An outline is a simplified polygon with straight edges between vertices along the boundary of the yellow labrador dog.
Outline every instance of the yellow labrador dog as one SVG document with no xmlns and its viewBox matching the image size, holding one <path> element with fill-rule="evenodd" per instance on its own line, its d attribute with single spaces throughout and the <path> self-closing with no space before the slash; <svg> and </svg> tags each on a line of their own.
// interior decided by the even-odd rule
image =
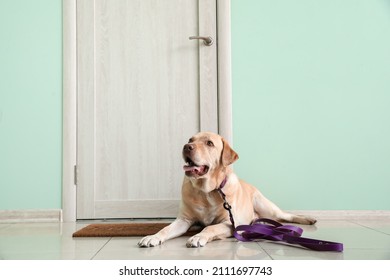
<svg viewBox="0 0 390 280">
<path fill-rule="evenodd" d="M 257 218 L 268 218 L 286 222 L 290 222 L 302 224 L 313 224 L 317 221 L 310 217 L 296 215 L 282 211 L 273 203 L 262 195 L 257 188 L 239 179 L 229 166 L 238 159 L 238 155 L 220 135 L 207 132 L 201 132 L 192 137 L 188 143 L 184 145 L 182 153 L 185 163 L 184 167 L 185 175 L 182 187 L 182 197 L 179 215 L 175 221 L 155 234 L 142 238 L 137 245 L 141 247 L 151 247 L 159 245 L 165 241 L 183 235 L 194 223 L 200 223 L 206 227 L 199 233 L 188 239 L 186 247 L 200 247 L 213 240 L 231 237 L 233 233 L 233 227 L 228 213 L 223 206 L 224 201 L 218 191 L 222 184 L 226 200 L 231 206 L 232 213 L 234 218 L 235 226 L 242 225 L 247 225 Z"/>
</svg>

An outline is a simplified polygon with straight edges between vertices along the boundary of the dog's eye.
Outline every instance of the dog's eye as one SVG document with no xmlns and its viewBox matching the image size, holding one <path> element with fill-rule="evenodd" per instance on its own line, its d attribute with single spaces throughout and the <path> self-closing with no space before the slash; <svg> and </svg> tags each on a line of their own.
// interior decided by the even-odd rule
<svg viewBox="0 0 390 280">
<path fill-rule="evenodd" d="M 207 141 L 207 145 L 211 147 L 215 146 L 213 145 L 215 144 L 211 141 Z"/>
<path fill-rule="evenodd" d="M 191 137 L 188 142 L 189 143 L 193 142 L 193 139 Z"/>
</svg>

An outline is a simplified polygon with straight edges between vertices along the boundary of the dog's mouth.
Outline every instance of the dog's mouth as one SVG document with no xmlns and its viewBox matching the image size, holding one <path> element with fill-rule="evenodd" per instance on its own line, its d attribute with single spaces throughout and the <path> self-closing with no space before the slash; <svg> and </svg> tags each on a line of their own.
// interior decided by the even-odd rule
<svg viewBox="0 0 390 280">
<path fill-rule="evenodd" d="M 205 175 L 209 170 L 209 166 L 205 165 L 197 165 L 188 157 L 186 158 L 185 159 L 186 165 L 183 166 L 186 176 L 193 177 L 199 177 Z"/>
</svg>

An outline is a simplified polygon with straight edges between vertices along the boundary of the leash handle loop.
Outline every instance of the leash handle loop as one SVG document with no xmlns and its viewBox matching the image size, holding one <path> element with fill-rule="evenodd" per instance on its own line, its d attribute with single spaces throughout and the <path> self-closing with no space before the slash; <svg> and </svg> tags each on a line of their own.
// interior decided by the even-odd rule
<svg viewBox="0 0 390 280">
<path fill-rule="evenodd" d="M 271 219 L 259 219 L 254 221 L 251 225 L 241 225 L 236 227 L 234 231 L 234 236 L 237 240 L 245 242 L 254 241 L 261 239 L 284 242 L 291 244 L 299 245 L 306 248 L 318 251 L 328 251 L 343 252 L 343 244 L 329 241 L 313 239 L 301 237 L 303 229 L 299 227 L 290 225 L 283 225 Z"/>
</svg>

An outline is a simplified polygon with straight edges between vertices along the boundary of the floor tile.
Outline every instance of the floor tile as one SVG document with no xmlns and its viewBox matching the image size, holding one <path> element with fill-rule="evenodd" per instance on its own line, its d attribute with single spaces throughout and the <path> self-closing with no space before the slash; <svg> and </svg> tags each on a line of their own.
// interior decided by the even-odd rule
<svg viewBox="0 0 390 280">
<path fill-rule="evenodd" d="M 387 220 L 363 220 L 355 221 L 355 223 L 372 229 L 386 234 L 390 235 L 390 219 L 385 219 Z"/>
<path fill-rule="evenodd" d="M 51 259 L 92 258 L 96 253 L 100 249 L 108 242 L 109 238 L 86 238 L 80 239 L 72 238 L 72 234 L 79 226 L 75 223 L 31 223 L 27 224 L 14 224 L 0 231 L 0 259 Z"/>
<path fill-rule="evenodd" d="M 390 251 L 390 236 L 368 228 L 362 228 L 346 227 L 344 228 L 320 228 L 322 229 L 312 233 L 310 232 L 306 234 L 306 237 L 343 243 L 345 249 L 381 249 L 388 248 Z"/>
<path fill-rule="evenodd" d="M 275 249 L 265 249 L 272 259 L 277 260 L 340 260 L 344 259 L 343 253 L 326 252 L 315 252 L 310 250 L 298 248 L 291 248 L 293 247 L 288 248 L 286 247 Z"/>
<path fill-rule="evenodd" d="M 390 260 L 390 249 L 388 248 L 385 248 L 381 249 L 349 249 L 344 252 L 344 259 L 351 260 Z"/>
<path fill-rule="evenodd" d="M 149 248 L 139 248 L 137 244 L 140 238 L 114 238 L 101 250 L 97 254 L 94 259 L 186 259 L 242 259 L 270 259 L 263 249 L 255 243 L 240 243 L 233 239 L 229 239 L 210 242 L 205 247 L 197 248 L 188 248 L 185 246 L 188 237 L 179 237 L 165 242 L 160 246 Z"/>
</svg>

